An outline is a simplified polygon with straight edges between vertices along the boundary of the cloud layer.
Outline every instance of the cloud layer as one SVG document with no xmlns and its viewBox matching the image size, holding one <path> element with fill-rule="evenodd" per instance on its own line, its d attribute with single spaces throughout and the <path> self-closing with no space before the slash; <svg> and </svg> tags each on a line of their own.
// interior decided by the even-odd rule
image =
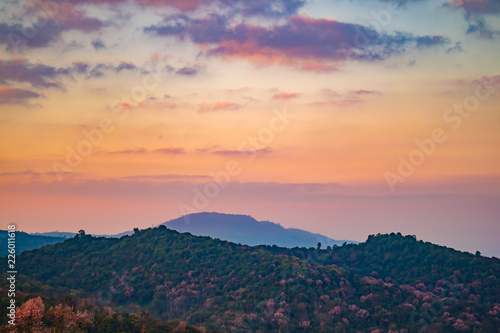
<svg viewBox="0 0 500 333">
<path fill-rule="evenodd" d="M 361 25 L 341 22 L 329 19 L 316 19 L 298 15 L 290 17 L 285 23 L 277 24 L 267 27 L 247 23 L 233 24 L 226 18 L 220 15 L 213 15 L 203 18 L 193 19 L 185 15 L 175 15 L 166 18 L 162 23 L 147 27 L 143 30 L 149 34 L 157 36 L 175 36 L 182 40 L 188 38 L 201 47 L 211 46 L 206 53 L 209 56 L 243 58 L 259 66 L 282 65 L 313 71 L 331 71 L 337 68 L 336 62 L 343 61 L 349 59 L 363 61 L 383 60 L 395 54 L 400 54 L 411 48 L 422 48 L 443 45 L 450 42 L 447 38 L 439 35 L 429 36 L 415 36 L 406 33 L 386 34 Z"/>
<path fill-rule="evenodd" d="M 4 22 L 0 23 L 0 43 L 6 44 L 8 50 L 17 50 L 22 46 L 30 48 L 39 48 L 46 47 L 59 40 L 63 32 L 72 30 L 86 33 L 90 33 L 98 31 L 109 24 L 97 18 L 88 16 L 84 10 L 77 7 L 72 4 L 60 4 L 53 1 L 37 1 L 26 4 L 24 16 L 29 19 L 22 21 L 24 23 L 8 23 Z"/>
</svg>

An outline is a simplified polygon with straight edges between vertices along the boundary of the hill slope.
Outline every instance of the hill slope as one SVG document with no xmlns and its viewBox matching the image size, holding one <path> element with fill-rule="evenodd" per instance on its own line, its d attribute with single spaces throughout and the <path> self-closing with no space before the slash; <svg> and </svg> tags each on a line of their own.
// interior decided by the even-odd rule
<svg viewBox="0 0 500 333">
<path fill-rule="evenodd" d="M 252 246 L 257 245 L 275 245 L 283 247 L 316 247 L 319 241 L 323 247 L 337 245 L 341 245 L 346 242 L 349 243 L 355 243 L 357 242 L 342 240 L 335 240 L 325 236 L 308 232 L 300 229 L 287 229 L 278 224 L 267 221 L 260 222 L 249 216 L 217 213 L 199 213 L 191 214 L 163 223 L 168 228 L 181 232 L 188 232 L 194 235 L 211 237 Z"/>
<path fill-rule="evenodd" d="M 365 243 L 349 244 L 335 248 L 330 251 L 315 251 L 297 248 L 289 249 L 259 246 L 258 249 L 265 249 L 275 254 L 298 257 L 313 263 L 324 265 L 336 265 L 348 269 L 351 273 L 361 276 L 371 276 L 384 279 L 400 285 L 415 285 L 421 283 L 432 286 L 445 283 L 449 285 L 461 285 L 460 292 L 463 296 L 479 296 L 483 300 L 494 303 L 500 301 L 500 260 L 496 258 L 488 258 L 425 242 L 416 240 L 415 236 L 398 234 L 370 235 Z M 468 284 L 475 286 L 468 289 L 463 286 Z"/>
<path fill-rule="evenodd" d="M 458 332 L 463 331 L 490 332 L 500 325 L 500 297 L 498 290 L 500 275 L 500 261 L 435 247 L 435 255 L 420 258 L 430 267 L 442 265 L 445 269 L 432 272 L 422 271 L 419 278 L 405 277 L 403 272 L 395 278 L 385 274 L 398 274 L 393 268 L 383 266 L 407 262 L 406 266 L 394 269 L 412 272 L 420 264 L 412 261 L 430 246 L 413 238 L 396 235 L 371 236 L 369 243 L 351 245 L 325 250 L 271 248 L 274 254 L 265 247 L 252 247 L 175 232 L 162 226 L 118 239 L 96 238 L 86 235 L 22 254 L 19 259 L 18 269 L 25 275 L 18 284 L 29 291 L 43 291 L 47 294 L 69 294 L 128 312 L 149 311 L 161 318 L 179 318 L 188 322 L 224 332 L 235 330 L 242 332 L 352 332 L 361 331 L 365 332 L 409 329 L 416 332 L 424 326 L 434 332 Z M 379 272 L 366 273 L 373 266 L 379 267 Z M 462 269 L 464 273 L 455 272 Z"/>
</svg>

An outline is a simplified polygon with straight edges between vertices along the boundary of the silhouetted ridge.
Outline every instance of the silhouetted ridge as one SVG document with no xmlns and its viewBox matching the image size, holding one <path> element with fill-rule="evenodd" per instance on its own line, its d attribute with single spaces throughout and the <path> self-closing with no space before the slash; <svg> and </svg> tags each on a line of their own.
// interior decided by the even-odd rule
<svg viewBox="0 0 500 333">
<path fill-rule="evenodd" d="M 166 227 L 182 232 L 188 232 L 195 235 L 211 237 L 248 245 L 275 245 L 285 247 L 316 247 L 319 242 L 324 246 L 342 245 L 345 242 L 352 243 L 352 241 L 340 240 L 335 240 L 325 236 L 308 232 L 300 229 L 287 229 L 278 224 L 267 221 L 260 222 L 247 215 L 240 215 L 204 212 L 191 214 L 163 223 Z"/>
</svg>

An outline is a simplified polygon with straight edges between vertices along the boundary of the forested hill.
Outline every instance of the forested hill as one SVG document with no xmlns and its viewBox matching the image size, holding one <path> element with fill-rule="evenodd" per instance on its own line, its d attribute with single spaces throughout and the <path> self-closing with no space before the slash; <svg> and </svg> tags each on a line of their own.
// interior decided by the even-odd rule
<svg viewBox="0 0 500 333">
<path fill-rule="evenodd" d="M 464 283 L 472 283 L 478 279 L 487 283 L 480 288 L 474 288 L 483 298 L 498 302 L 500 295 L 500 264 L 499 258 L 487 258 L 480 256 L 479 251 L 474 255 L 470 253 L 458 251 L 454 249 L 422 241 L 417 241 L 415 236 L 410 235 L 404 236 L 392 233 L 383 235 L 370 235 L 366 242 L 358 244 L 350 244 L 321 251 L 297 248 L 289 249 L 274 247 L 257 247 L 277 254 L 295 256 L 311 262 L 326 265 L 336 265 L 342 267 L 359 276 L 372 276 L 385 279 L 390 279 L 400 284 L 412 284 L 423 283 L 427 285 L 434 285 L 440 280 L 446 280 Z"/>
<path fill-rule="evenodd" d="M 500 264 L 498 260 L 476 256 L 417 241 L 412 236 L 388 235 L 373 236 L 365 243 L 319 250 L 301 248 L 253 247 L 180 233 L 161 226 L 117 239 L 97 238 L 81 234 L 70 240 L 24 253 L 17 260 L 18 271 L 24 275 L 19 284 L 27 292 L 42 292 L 50 296 L 71 294 L 74 298 L 84 298 L 93 304 L 110 307 L 116 311 L 133 313 L 148 311 L 162 319 L 178 318 L 210 330 L 249 332 L 361 332 L 417 331 L 424 327 L 434 332 L 495 332 L 496 327 L 500 327 L 500 295 L 499 290 Z"/>
</svg>

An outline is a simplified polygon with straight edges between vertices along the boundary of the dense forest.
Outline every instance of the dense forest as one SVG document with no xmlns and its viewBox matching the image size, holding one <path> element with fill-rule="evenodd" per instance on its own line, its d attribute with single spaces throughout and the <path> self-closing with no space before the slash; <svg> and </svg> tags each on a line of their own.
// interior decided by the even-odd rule
<svg viewBox="0 0 500 333">
<path fill-rule="evenodd" d="M 25 293 L 23 303 L 41 296 L 45 303 L 46 324 L 50 326 L 51 307 L 66 306 L 76 314 L 86 311 L 94 319 L 92 327 L 74 329 L 92 332 L 141 332 L 142 325 L 149 327 L 148 333 L 163 325 L 164 331 L 277 332 L 497 332 L 500 325 L 500 260 L 461 252 L 417 240 L 414 236 L 395 234 L 370 236 L 365 243 L 321 248 L 321 243 L 315 248 L 252 247 L 174 231 L 162 226 L 117 239 L 98 238 L 83 234 L 59 243 L 23 253 L 18 259 L 18 289 Z M 6 313 L 2 313 L 2 323 L 6 324 Z M 109 325 L 122 328 L 111 330 Z"/>
<path fill-rule="evenodd" d="M 35 293 L 31 294 L 18 293 L 17 297 L 23 302 L 22 306 L 17 309 L 15 326 L 4 325 L 0 327 L 0 332 L 22 332 L 51 333 L 75 333 L 88 332 L 105 333 L 128 332 L 140 332 L 144 331 L 150 333 L 168 333 L 172 332 L 185 333 L 207 333 L 206 329 L 195 327 L 181 320 L 162 320 L 153 316 L 149 313 L 142 311 L 132 314 L 116 312 L 109 307 L 96 308 L 84 299 L 76 301 L 69 296 L 55 299 L 41 296 Z M 0 301 L 0 305 L 4 310 L 8 305 L 9 299 L 3 297 Z M 1 294 L 7 291 L 0 289 Z"/>
</svg>

